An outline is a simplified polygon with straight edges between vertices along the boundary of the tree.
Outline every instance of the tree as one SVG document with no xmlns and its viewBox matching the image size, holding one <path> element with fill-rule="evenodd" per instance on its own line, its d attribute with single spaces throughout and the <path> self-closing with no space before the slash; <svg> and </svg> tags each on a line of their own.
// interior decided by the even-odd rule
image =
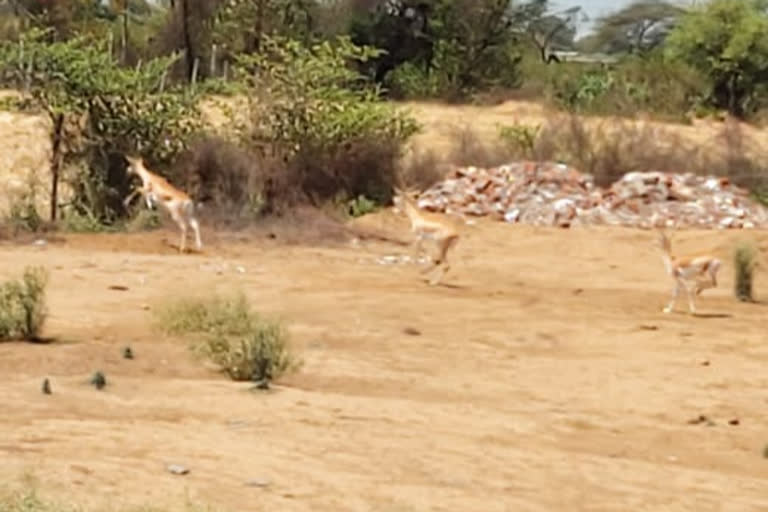
<svg viewBox="0 0 768 512">
<path fill-rule="evenodd" d="M 556 14 L 546 14 L 547 2 L 532 2 L 531 8 L 528 12 L 528 21 L 526 25 L 526 30 L 530 39 L 538 51 L 542 61 L 548 63 L 559 60 L 552 52 L 554 47 L 565 48 L 573 48 L 576 31 L 576 25 L 579 20 L 584 20 L 585 16 L 580 7 L 573 7 Z"/>
<path fill-rule="evenodd" d="M 686 10 L 665 0 L 637 0 L 631 4 L 609 15 L 597 19 L 594 37 L 591 43 L 596 49 L 606 51 L 610 53 L 644 53 L 660 45 Z"/>
<path fill-rule="evenodd" d="M 684 15 L 680 23 L 669 35 L 665 46 L 669 57 L 682 60 L 701 72 L 709 79 L 711 88 L 710 101 L 715 107 L 727 109 L 732 114 L 742 117 L 757 110 L 759 97 L 765 94 L 768 80 L 768 0 L 713 0 L 708 3 L 693 9 Z"/>
<path fill-rule="evenodd" d="M 138 151 L 155 163 L 168 163 L 185 148 L 191 137 L 198 131 L 200 118 L 195 96 L 187 93 L 179 94 L 164 88 L 164 75 L 175 57 L 158 58 L 147 62 L 139 69 L 120 67 L 108 52 L 104 41 L 92 37 L 80 36 L 65 41 L 50 43 L 45 32 L 34 30 L 22 35 L 20 43 L 0 41 L 0 68 L 4 82 L 15 85 L 28 84 L 29 98 L 21 101 L 28 107 L 46 112 L 52 122 L 51 191 L 51 221 L 57 220 L 59 174 L 67 163 L 83 166 L 85 172 L 72 182 L 78 201 L 75 206 L 95 220 L 101 222 L 113 220 L 122 213 L 122 202 L 116 189 L 125 184 L 124 173 L 116 172 L 118 167 L 122 168 L 121 153 Z"/>
<path fill-rule="evenodd" d="M 357 44 L 370 45 L 383 49 L 385 53 L 369 62 L 367 72 L 379 83 L 384 82 L 391 71 L 407 66 L 409 74 L 421 73 L 421 80 L 430 80 L 438 73 L 445 88 L 462 95 L 474 89 L 495 84 L 511 87 L 518 81 L 519 48 L 529 23 L 546 11 L 547 0 L 520 2 L 504 0 L 383 0 L 376 2 L 359 1 L 364 7 L 351 28 L 351 38 Z"/>
</svg>

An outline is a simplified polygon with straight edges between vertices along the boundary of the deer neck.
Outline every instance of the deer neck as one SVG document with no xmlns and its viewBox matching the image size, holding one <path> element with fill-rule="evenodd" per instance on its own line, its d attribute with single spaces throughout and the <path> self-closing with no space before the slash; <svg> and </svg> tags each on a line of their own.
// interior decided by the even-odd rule
<svg viewBox="0 0 768 512">
<path fill-rule="evenodd" d="M 407 216 L 410 220 L 412 224 L 416 223 L 421 217 L 420 210 L 415 202 L 409 197 L 403 196 L 403 202 L 404 210 Z"/>
<path fill-rule="evenodd" d="M 143 164 L 141 164 L 134 167 L 137 174 L 142 181 L 145 187 L 146 186 L 151 183 L 152 179 L 151 173 L 145 168 Z"/>
</svg>

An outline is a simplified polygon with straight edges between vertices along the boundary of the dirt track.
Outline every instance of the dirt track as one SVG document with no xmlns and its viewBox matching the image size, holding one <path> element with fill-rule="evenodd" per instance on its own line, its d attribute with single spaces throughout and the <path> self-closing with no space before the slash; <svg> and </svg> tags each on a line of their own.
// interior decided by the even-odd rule
<svg viewBox="0 0 768 512">
<path fill-rule="evenodd" d="M 34 475 L 46 496 L 100 510 L 146 504 L 178 510 L 188 501 L 231 511 L 560 511 L 751 511 L 768 510 L 768 462 L 761 454 L 768 440 L 768 384 L 764 304 L 743 305 L 732 300 L 731 242 L 745 236 L 767 243 L 768 236 L 753 232 L 676 232 L 672 243 L 679 252 L 711 249 L 726 260 L 719 289 L 705 291 L 699 301 L 702 317 L 660 313 L 671 287 L 648 232 L 619 229 L 545 229 L 480 222 L 458 245 L 446 286 L 430 288 L 421 281 L 415 266 L 381 266 L 375 257 L 408 251 L 402 246 L 381 242 L 319 247 L 289 246 L 262 236 L 244 240 L 205 231 L 205 254 L 179 256 L 162 243 L 165 236 L 175 242 L 175 233 L 71 236 L 43 247 L 6 243 L 0 247 L 0 278 L 16 276 L 27 263 L 44 264 L 51 270 L 49 335 L 60 340 L 50 345 L 0 344 L 0 370 L 4 377 L 0 448 L 0 482 L 17 482 L 25 475 Z M 214 290 L 243 289 L 260 311 L 283 317 L 306 365 L 270 394 L 255 394 L 206 368 L 190 354 L 185 341 L 158 336 L 148 309 L 171 297 Z M 110 385 L 100 393 L 85 383 L 95 369 L 104 370 Z M 365 217 L 360 223 L 400 228 L 388 215 Z M 170 462 L 190 466 L 188 476 L 173 476 L 164 469 Z M 54 394 L 46 397 L 38 390 L 43 376 L 51 377 Z M 137 356 L 132 362 L 121 359 L 121 348 L 130 342 Z M 687 424 L 702 413 L 716 422 L 713 426 Z M 269 481 L 265 488 L 244 485 L 255 478 Z M 128 291 L 109 290 L 110 285 L 127 285 Z"/>
</svg>

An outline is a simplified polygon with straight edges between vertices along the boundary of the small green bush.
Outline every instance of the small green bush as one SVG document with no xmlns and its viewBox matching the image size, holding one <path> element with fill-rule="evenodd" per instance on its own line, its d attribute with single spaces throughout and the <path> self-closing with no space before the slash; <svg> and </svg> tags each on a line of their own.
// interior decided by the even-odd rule
<svg viewBox="0 0 768 512">
<path fill-rule="evenodd" d="M 744 302 L 749 302 L 753 301 L 753 280 L 757 262 L 757 252 L 755 248 L 751 243 L 743 242 L 734 250 L 735 287 L 734 292 L 737 299 Z"/>
<path fill-rule="evenodd" d="M 21 279 L 6 281 L 0 285 L 0 341 L 17 340 L 37 340 L 46 318 L 47 312 L 45 301 L 45 289 L 47 282 L 47 272 L 41 267 L 26 267 Z"/>
<path fill-rule="evenodd" d="M 408 113 L 382 101 L 380 90 L 365 77 L 352 69 L 351 64 L 364 62 L 380 54 L 376 49 L 356 46 L 344 37 L 311 45 L 284 37 L 264 38 L 260 54 L 238 56 L 236 69 L 238 76 L 248 87 L 248 116 L 250 123 L 239 130 L 242 144 L 251 152 L 271 155 L 282 161 L 265 180 L 264 211 L 269 212 L 296 201 L 308 201 L 318 206 L 340 199 L 344 201 L 363 195 L 379 204 L 388 203 L 396 177 L 398 161 L 407 142 L 421 127 Z"/>
<path fill-rule="evenodd" d="M 185 299 L 160 309 L 159 320 L 166 332 L 173 334 L 192 334 L 200 340 L 195 347 L 225 370 L 232 380 L 268 382 L 278 378 L 287 372 L 298 369 L 300 363 L 292 354 L 289 348 L 287 333 L 279 322 L 262 318 L 252 311 L 243 294 L 232 297 L 216 297 L 205 299 Z"/>
</svg>

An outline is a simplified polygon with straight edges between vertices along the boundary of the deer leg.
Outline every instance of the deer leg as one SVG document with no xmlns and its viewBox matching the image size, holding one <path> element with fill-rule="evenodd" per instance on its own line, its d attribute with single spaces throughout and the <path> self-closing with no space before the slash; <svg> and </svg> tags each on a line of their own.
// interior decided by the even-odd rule
<svg viewBox="0 0 768 512">
<path fill-rule="evenodd" d="M 195 239 L 196 247 L 198 251 L 202 249 L 202 243 L 200 234 L 200 230 L 198 221 L 192 216 L 189 220 L 189 225 L 193 230 L 195 235 Z"/>
<path fill-rule="evenodd" d="M 181 230 L 179 248 L 179 252 L 182 253 L 186 250 L 186 243 L 187 225 L 186 221 L 182 216 L 179 210 L 181 204 L 175 202 L 168 205 L 168 209 L 170 213 L 172 218 L 176 223 Z"/>
<path fill-rule="evenodd" d="M 694 287 L 690 287 L 686 285 L 685 289 L 688 300 L 690 314 L 696 314 L 695 297 L 696 295 L 695 290 L 698 289 L 698 285 L 694 285 Z"/>
<path fill-rule="evenodd" d="M 669 313 L 673 310 L 679 295 L 680 289 L 680 283 L 676 279 L 675 286 L 673 290 L 671 299 L 667 306 L 663 310 L 664 313 Z"/>
<path fill-rule="evenodd" d="M 126 208 L 127 208 L 131 200 L 138 194 L 142 192 L 142 188 L 136 188 L 124 199 L 123 203 Z"/>
</svg>

